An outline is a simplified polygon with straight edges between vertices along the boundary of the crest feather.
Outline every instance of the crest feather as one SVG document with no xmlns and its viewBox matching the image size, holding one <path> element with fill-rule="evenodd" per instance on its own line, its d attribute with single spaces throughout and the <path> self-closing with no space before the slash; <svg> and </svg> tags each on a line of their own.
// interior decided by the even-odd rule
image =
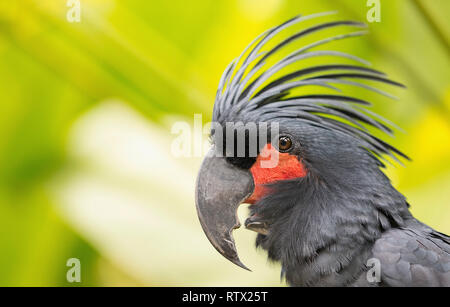
<svg viewBox="0 0 450 307">
<path fill-rule="evenodd" d="M 369 111 L 363 106 L 371 106 L 370 102 L 348 95 L 332 95 L 319 92 L 313 95 L 292 96 L 290 91 L 301 87 L 314 86 L 319 89 L 330 89 L 337 92 L 341 92 L 337 85 L 347 85 L 365 89 L 390 98 L 397 99 L 387 92 L 361 82 L 367 80 L 401 87 L 405 86 L 388 78 L 384 73 L 368 67 L 370 63 L 358 57 L 344 52 L 329 50 L 310 50 L 334 41 L 364 35 L 367 31 L 360 31 L 332 36 L 300 47 L 271 66 L 264 69 L 267 60 L 284 47 L 312 33 L 340 26 L 366 28 L 365 24 L 353 21 L 339 21 L 320 23 L 295 33 L 282 41 L 267 51 L 261 51 L 270 40 L 283 30 L 303 21 L 310 20 L 330 15 L 337 12 L 327 12 L 305 16 L 297 16 L 261 34 L 245 48 L 244 52 L 227 67 L 219 83 L 213 113 L 213 121 L 222 123 L 235 120 L 239 117 L 260 121 L 273 121 L 285 118 L 295 118 L 307 124 L 322 128 L 341 132 L 354 138 L 366 149 L 380 158 L 384 159 L 383 155 L 387 155 L 401 163 L 396 156 L 410 159 L 397 149 L 371 134 L 365 124 L 388 134 L 392 135 L 391 123 L 380 116 Z M 350 60 L 360 65 L 338 63 L 310 66 L 286 74 L 271 81 L 275 74 L 283 69 L 306 59 L 324 56 Z"/>
</svg>

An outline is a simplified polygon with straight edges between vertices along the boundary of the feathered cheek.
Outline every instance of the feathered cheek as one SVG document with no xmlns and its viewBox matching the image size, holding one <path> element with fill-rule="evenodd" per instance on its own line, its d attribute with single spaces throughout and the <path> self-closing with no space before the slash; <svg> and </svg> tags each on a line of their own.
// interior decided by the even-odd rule
<svg viewBox="0 0 450 307">
<path fill-rule="evenodd" d="M 271 144 L 267 144 L 261 151 L 256 160 L 255 164 L 250 168 L 253 178 L 255 186 L 253 194 L 244 202 L 252 204 L 256 202 L 269 192 L 269 189 L 266 185 L 279 181 L 300 178 L 306 176 L 307 172 L 306 168 L 298 158 L 297 156 L 286 153 L 281 153 L 274 148 Z"/>
</svg>

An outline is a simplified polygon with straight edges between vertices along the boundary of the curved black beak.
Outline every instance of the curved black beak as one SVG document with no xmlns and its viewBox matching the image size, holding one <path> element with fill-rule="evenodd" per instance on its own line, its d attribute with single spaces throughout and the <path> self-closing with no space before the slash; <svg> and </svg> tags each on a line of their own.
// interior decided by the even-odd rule
<svg viewBox="0 0 450 307">
<path fill-rule="evenodd" d="M 232 233 L 233 229 L 239 228 L 240 224 L 237 215 L 237 210 L 240 204 L 251 195 L 254 189 L 254 183 L 250 172 L 236 167 L 227 162 L 224 157 L 218 157 L 214 156 L 214 149 L 211 149 L 201 166 L 197 179 L 196 188 L 196 206 L 199 219 L 205 233 L 212 245 L 226 258 L 235 264 L 245 269 L 249 270 L 239 259 Z"/>
</svg>

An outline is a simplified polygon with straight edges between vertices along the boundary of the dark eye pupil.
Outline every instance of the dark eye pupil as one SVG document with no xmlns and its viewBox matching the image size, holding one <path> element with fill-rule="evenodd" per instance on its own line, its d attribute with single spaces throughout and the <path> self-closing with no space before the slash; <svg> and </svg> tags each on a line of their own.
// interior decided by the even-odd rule
<svg viewBox="0 0 450 307">
<path fill-rule="evenodd" d="M 282 150 L 287 150 L 291 147 L 292 143 L 289 137 L 284 136 L 279 138 L 279 149 Z"/>
</svg>

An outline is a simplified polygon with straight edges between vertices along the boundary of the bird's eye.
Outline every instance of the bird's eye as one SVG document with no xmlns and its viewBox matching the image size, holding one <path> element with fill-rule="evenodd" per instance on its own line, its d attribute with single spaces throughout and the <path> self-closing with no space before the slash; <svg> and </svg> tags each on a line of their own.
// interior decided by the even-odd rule
<svg viewBox="0 0 450 307">
<path fill-rule="evenodd" d="M 287 151 L 291 148 L 292 144 L 292 143 L 291 139 L 287 136 L 280 136 L 279 138 L 279 142 L 278 147 L 280 151 Z"/>
</svg>

